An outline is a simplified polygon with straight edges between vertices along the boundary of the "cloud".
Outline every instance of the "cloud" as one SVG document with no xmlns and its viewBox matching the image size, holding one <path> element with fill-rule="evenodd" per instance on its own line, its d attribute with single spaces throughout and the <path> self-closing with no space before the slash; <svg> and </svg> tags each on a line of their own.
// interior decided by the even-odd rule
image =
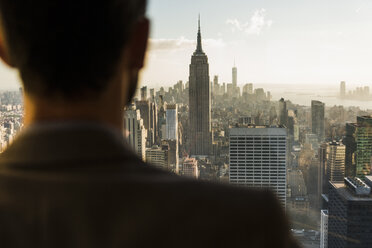
<svg viewBox="0 0 372 248">
<path fill-rule="evenodd" d="M 181 37 L 177 39 L 150 39 L 149 44 L 149 49 L 152 51 L 171 50 L 178 50 L 192 47 L 194 45 L 194 41 L 192 40 L 185 39 L 184 37 Z"/>
<path fill-rule="evenodd" d="M 152 51 L 171 51 L 188 49 L 197 47 L 196 46 L 196 40 L 191 40 L 185 38 L 185 37 L 181 37 L 177 39 L 150 39 L 149 44 L 149 50 Z M 220 39 L 203 39 L 203 47 L 221 47 L 225 46 L 224 40 Z"/>
<path fill-rule="evenodd" d="M 271 27 L 273 22 L 272 20 L 266 18 L 266 10 L 262 8 L 263 9 L 255 10 L 255 11 L 249 21 L 245 23 L 241 23 L 239 20 L 235 19 L 227 19 L 226 24 L 232 25 L 232 30 L 233 32 L 237 31 L 241 31 L 246 33 L 248 34 L 252 34 L 259 35 L 263 30 Z"/>
</svg>

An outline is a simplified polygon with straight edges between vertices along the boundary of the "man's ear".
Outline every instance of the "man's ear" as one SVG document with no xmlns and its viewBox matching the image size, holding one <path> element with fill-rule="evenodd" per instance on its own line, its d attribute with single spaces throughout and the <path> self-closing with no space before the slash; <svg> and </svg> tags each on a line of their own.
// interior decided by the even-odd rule
<svg viewBox="0 0 372 248">
<path fill-rule="evenodd" d="M 150 22 L 148 18 L 144 17 L 137 21 L 137 22 L 134 27 L 129 44 L 128 51 L 129 49 L 129 66 L 133 69 L 137 69 L 137 70 L 141 69 L 144 65 L 144 61 L 147 49 L 148 40 L 149 38 L 149 30 Z"/>
<path fill-rule="evenodd" d="M 0 57 L 2 61 L 6 64 L 11 67 L 15 67 L 14 66 L 11 62 L 10 57 L 8 52 L 4 35 L 4 31 L 2 27 L 0 27 Z"/>
</svg>

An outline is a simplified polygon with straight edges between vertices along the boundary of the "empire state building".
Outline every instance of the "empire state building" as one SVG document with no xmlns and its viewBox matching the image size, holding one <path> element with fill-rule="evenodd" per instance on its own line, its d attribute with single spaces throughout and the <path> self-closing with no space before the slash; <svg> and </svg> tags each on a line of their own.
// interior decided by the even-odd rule
<svg viewBox="0 0 372 248">
<path fill-rule="evenodd" d="M 190 155 L 199 156 L 206 156 L 210 155 L 212 142 L 211 123 L 211 95 L 208 58 L 202 48 L 202 41 L 200 27 L 200 17 L 199 19 L 199 26 L 197 38 L 197 46 L 196 50 L 193 54 L 191 59 L 189 79 L 189 109 L 190 133 L 189 137 L 190 143 Z"/>
</svg>

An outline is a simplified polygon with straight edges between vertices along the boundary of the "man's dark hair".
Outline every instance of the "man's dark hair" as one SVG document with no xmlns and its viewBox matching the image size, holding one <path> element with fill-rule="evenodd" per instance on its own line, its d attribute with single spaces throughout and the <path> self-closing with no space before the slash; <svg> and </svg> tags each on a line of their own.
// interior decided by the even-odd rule
<svg viewBox="0 0 372 248">
<path fill-rule="evenodd" d="M 10 62 L 19 69 L 24 85 L 25 91 L 33 95 L 45 97 L 59 93 L 65 97 L 75 97 L 87 91 L 98 92 L 104 89 L 108 82 L 115 73 L 125 45 L 129 38 L 134 23 L 145 14 L 146 0 L 102 0 L 98 1 L 86 0 L 0 0 L 0 8 L 1 20 L 5 33 L 5 37 L 9 50 Z"/>
</svg>

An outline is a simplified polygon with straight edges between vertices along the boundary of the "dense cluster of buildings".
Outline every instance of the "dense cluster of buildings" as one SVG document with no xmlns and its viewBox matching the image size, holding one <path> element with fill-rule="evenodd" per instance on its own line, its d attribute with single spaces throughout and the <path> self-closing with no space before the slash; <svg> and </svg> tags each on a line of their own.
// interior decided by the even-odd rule
<svg viewBox="0 0 372 248">
<path fill-rule="evenodd" d="M 369 190 L 372 158 L 372 111 L 365 111 L 355 107 L 346 108 L 339 106 L 328 107 L 322 102 L 314 100 L 307 106 L 297 105 L 283 98 L 274 102 L 270 93 L 261 88 L 254 88 L 253 83 L 238 84 L 238 69 L 234 64 L 231 83 L 220 83 L 217 75 L 210 79 L 208 58 L 202 47 L 201 31 L 199 22 L 196 51 L 191 56 L 188 82 L 179 81 L 167 90 L 162 87 L 158 90 L 151 89 L 148 97 L 147 86 L 141 88 L 140 97 L 135 99 L 127 108 L 125 116 L 126 135 L 129 143 L 142 159 L 160 168 L 182 175 L 198 179 L 224 182 L 243 187 L 260 187 L 272 189 L 282 203 L 291 219 L 294 234 L 308 247 L 372 247 L 371 195 Z M 369 95 L 369 89 L 365 87 L 346 94 L 346 84 L 341 82 L 340 97 L 346 98 L 352 95 Z"/>
<path fill-rule="evenodd" d="M 372 196 L 371 191 L 372 183 L 371 179 L 372 145 L 372 116 L 357 116 L 357 123 L 347 123 L 343 140 L 339 142 L 335 142 L 323 143 L 320 149 L 320 172 L 319 176 L 320 188 L 322 199 L 321 222 L 322 238 L 321 248 L 326 247 L 372 247 Z"/>
<path fill-rule="evenodd" d="M 344 81 L 343 80 L 340 84 L 340 92 L 339 97 L 340 99 L 359 100 L 363 100 L 368 101 L 372 100 L 372 97 L 370 93 L 370 89 L 369 86 L 365 86 L 357 87 L 353 90 L 346 91 L 346 82 Z"/>
<path fill-rule="evenodd" d="M 0 152 L 4 151 L 6 148 L 14 139 L 23 126 L 23 106 L 22 95 L 21 91 L 7 91 L 0 93 Z"/>
</svg>

